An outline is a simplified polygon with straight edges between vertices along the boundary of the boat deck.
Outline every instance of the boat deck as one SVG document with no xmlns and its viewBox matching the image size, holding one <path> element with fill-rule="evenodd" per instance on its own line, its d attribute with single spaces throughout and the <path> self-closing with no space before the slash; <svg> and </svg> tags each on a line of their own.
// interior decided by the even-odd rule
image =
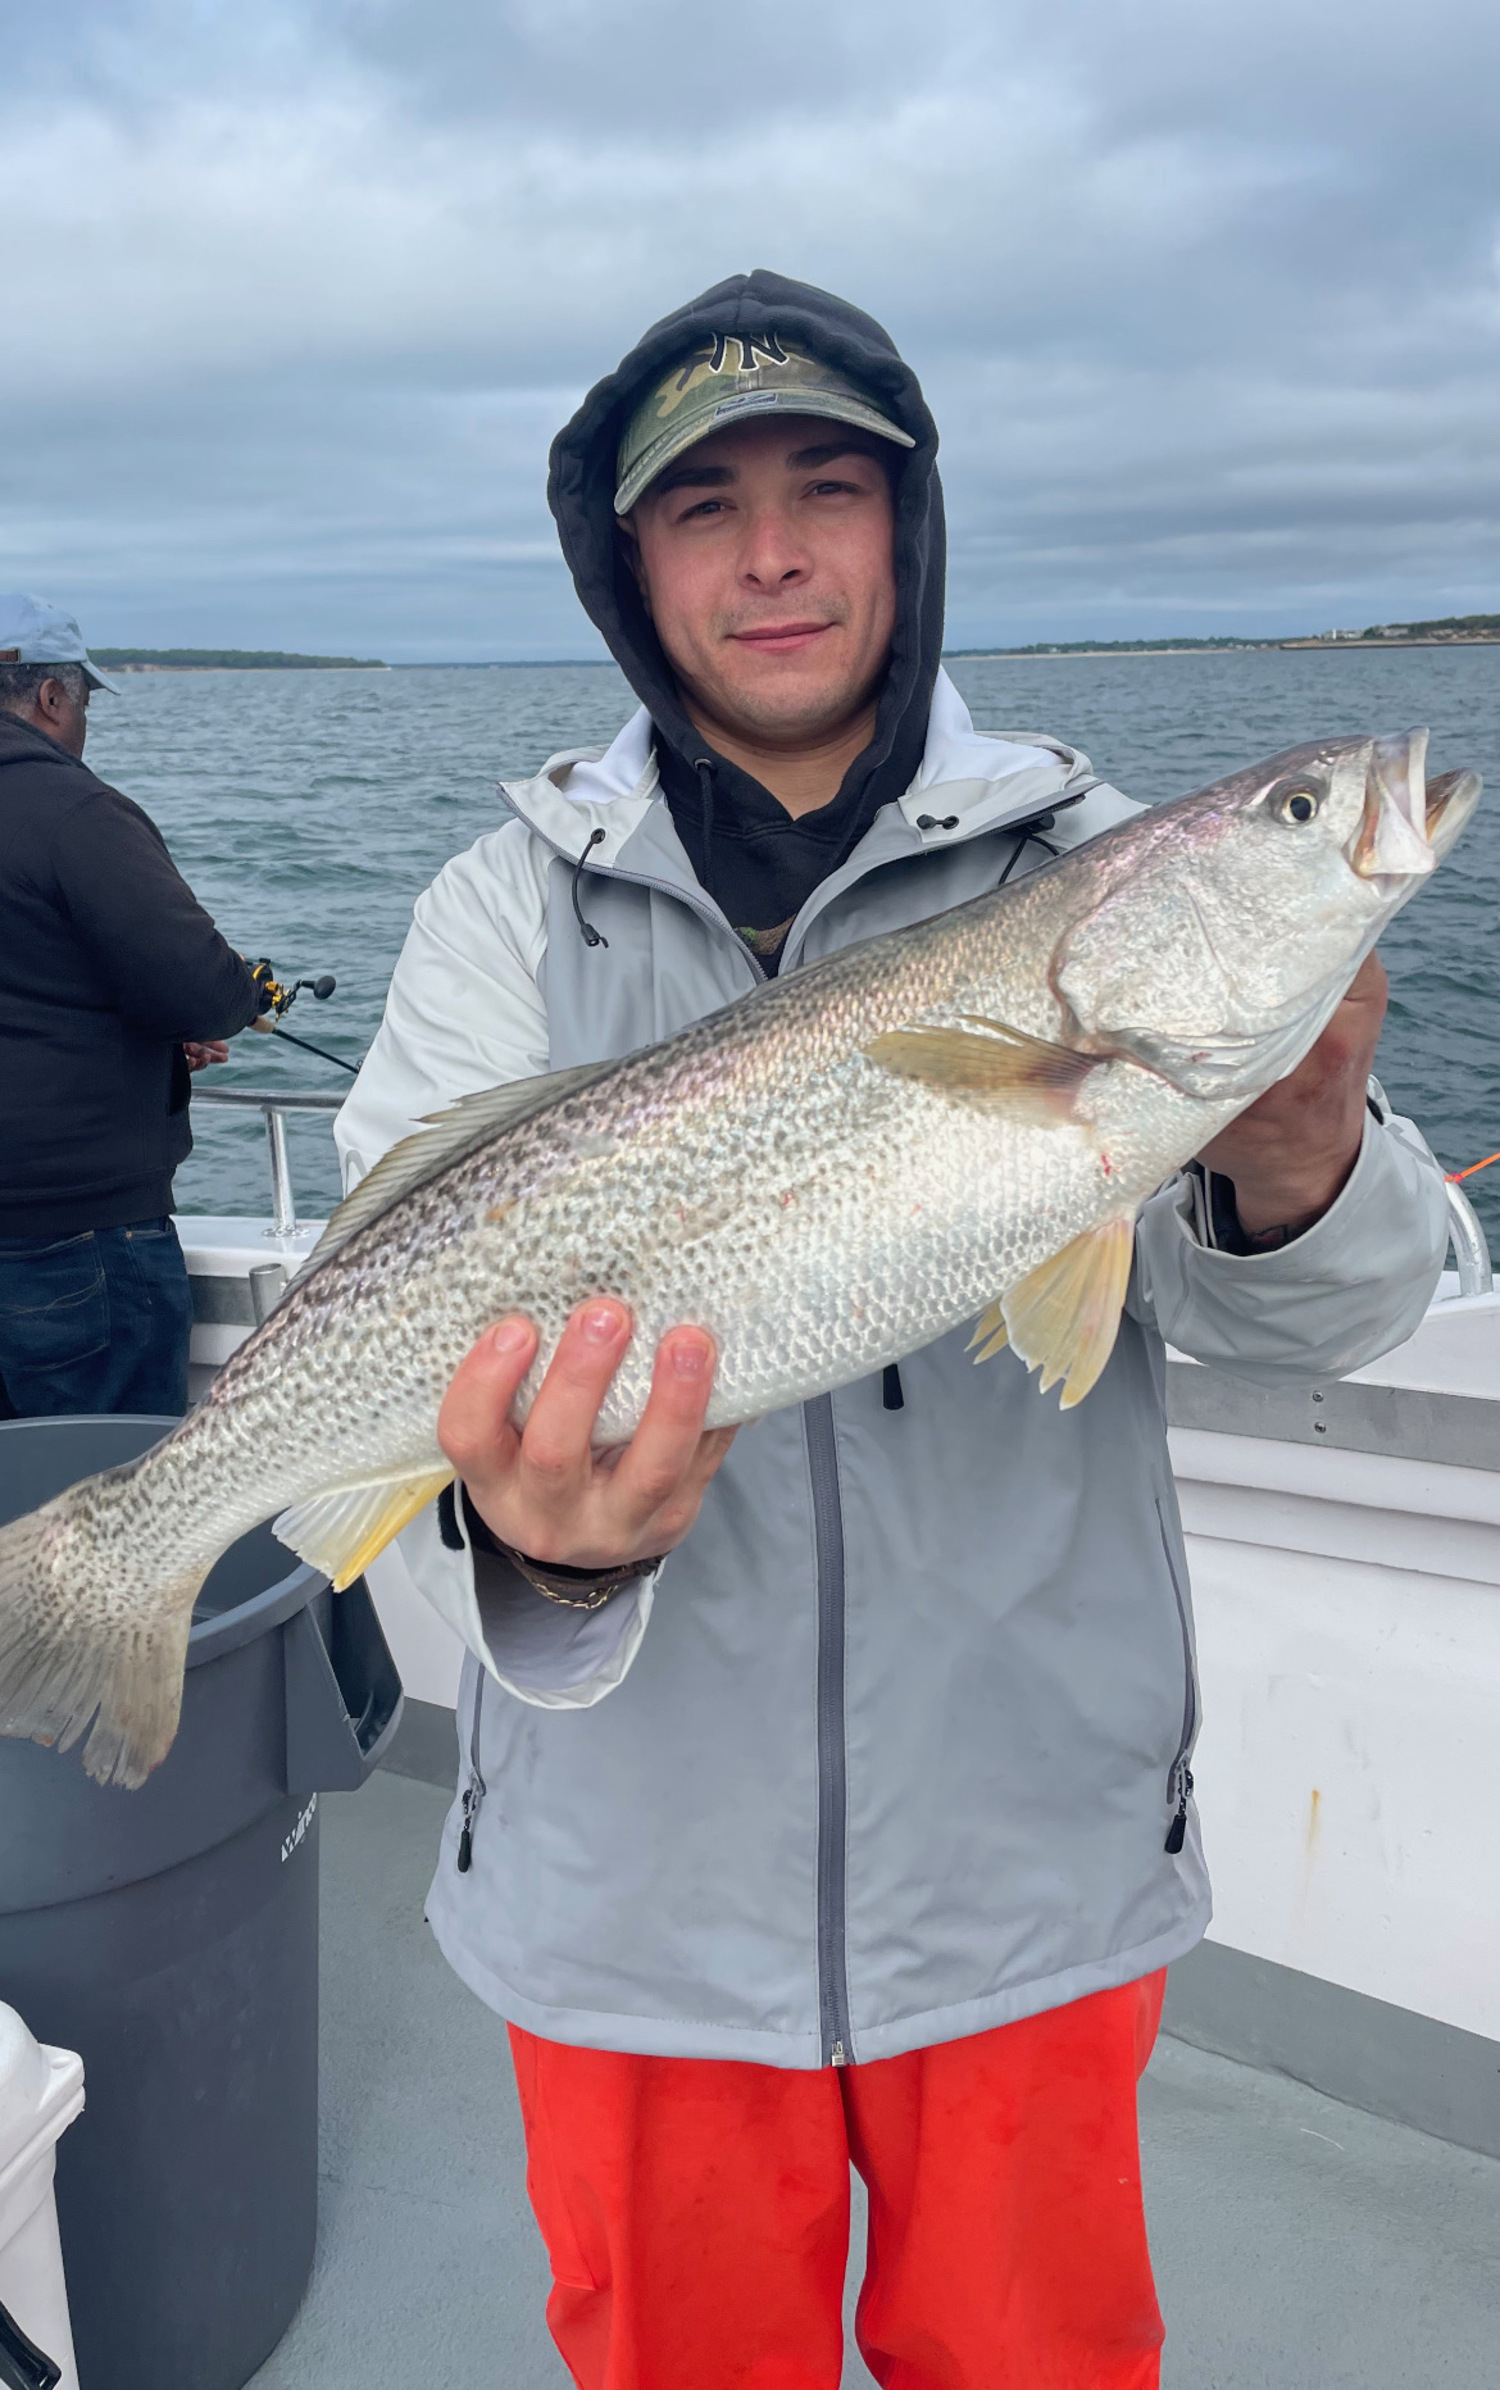
<svg viewBox="0 0 1500 2390">
<path fill-rule="evenodd" d="M 323 1798 L 323 2098 L 320 2250 L 310 2292 L 285 2342 L 254 2379 L 253 2390 L 393 2390 L 428 2381 L 456 2390 L 566 2390 L 567 2376 L 544 2330 L 547 2265 L 525 2199 L 523 2150 L 502 2025 L 450 1975 L 421 1918 L 446 1795 L 428 1783 L 381 1770 L 362 1793 Z M 1142 2127 L 1151 2234 L 1168 2335 L 1164 2390 L 1490 2390 L 1500 2384 L 1500 2163 L 1344 2106 L 1302 2086 L 1163 2038 L 1143 2088 Z M 870 2383 L 851 2343 L 845 2385 Z"/>
</svg>

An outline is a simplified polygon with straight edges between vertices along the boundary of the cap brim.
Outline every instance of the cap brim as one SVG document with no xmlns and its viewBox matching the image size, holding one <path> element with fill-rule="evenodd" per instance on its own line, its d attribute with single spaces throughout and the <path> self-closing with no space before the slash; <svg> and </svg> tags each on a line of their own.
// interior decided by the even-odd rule
<svg viewBox="0 0 1500 2390">
<path fill-rule="evenodd" d="M 122 693 L 118 683 L 112 680 L 95 665 L 90 658 L 80 659 L 85 675 L 91 688 L 100 689 L 108 693 L 118 695 Z"/>
<path fill-rule="evenodd" d="M 644 451 L 614 494 L 615 515 L 626 516 L 652 482 L 680 455 L 727 424 L 752 416 L 775 413 L 795 417 L 813 417 L 842 422 L 908 449 L 916 447 L 915 439 L 857 397 L 809 388 L 772 389 L 733 394 L 717 402 L 711 410 L 673 425 Z"/>
</svg>

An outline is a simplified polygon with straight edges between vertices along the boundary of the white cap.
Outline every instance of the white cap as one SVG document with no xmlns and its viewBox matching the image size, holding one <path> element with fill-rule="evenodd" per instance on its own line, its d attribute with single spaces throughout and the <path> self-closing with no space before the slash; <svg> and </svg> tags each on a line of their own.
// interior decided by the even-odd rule
<svg viewBox="0 0 1500 2390">
<path fill-rule="evenodd" d="M 0 663 L 56 664 L 75 663 L 82 665 L 90 685 L 118 695 L 120 689 L 90 660 L 76 619 L 45 598 L 26 593 L 0 593 Z"/>
</svg>

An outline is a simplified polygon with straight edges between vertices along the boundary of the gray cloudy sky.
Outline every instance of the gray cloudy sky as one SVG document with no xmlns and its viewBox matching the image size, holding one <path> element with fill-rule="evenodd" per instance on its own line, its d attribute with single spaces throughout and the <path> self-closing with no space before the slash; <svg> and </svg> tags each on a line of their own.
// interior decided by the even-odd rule
<svg viewBox="0 0 1500 2390">
<path fill-rule="evenodd" d="M 556 552 L 542 492 L 547 442 L 582 390 L 657 315 L 726 272 L 761 264 L 838 289 L 883 319 L 922 374 L 942 428 L 951 531 L 950 642 L 1296 628 L 1500 607 L 1500 8 L 1489 0 L 906 0 L 759 0 L 755 10 L 669 0 L 82 0 L 63 15 L 0 0 L 0 412 L 0 580 L 75 601 L 95 642 L 287 645 L 406 659 L 596 653 Z"/>
</svg>

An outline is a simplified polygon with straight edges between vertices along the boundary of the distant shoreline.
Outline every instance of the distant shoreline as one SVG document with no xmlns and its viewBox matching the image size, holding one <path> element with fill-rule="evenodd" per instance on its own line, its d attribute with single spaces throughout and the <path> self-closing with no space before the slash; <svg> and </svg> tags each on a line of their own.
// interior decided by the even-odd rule
<svg viewBox="0 0 1500 2390">
<path fill-rule="evenodd" d="M 364 672 L 388 671 L 397 668 L 383 662 L 366 664 L 280 663 L 270 665 L 192 664 L 171 664 L 152 662 L 119 662 L 92 650 L 93 660 L 106 670 L 119 675 L 224 673 L 263 674 L 276 671 L 319 672 L 359 671 Z"/>
<path fill-rule="evenodd" d="M 94 660 L 104 668 L 124 672 L 231 670 L 389 670 L 383 659 L 305 654 L 294 651 L 256 651 L 202 648 L 135 649 L 128 647 L 100 647 L 94 651 Z"/>
<path fill-rule="evenodd" d="M 1091 648 L 1065 647 L 945 651 L 945 661 L 1008 660 L 1038 662 L 1164 656 L 1217 656 L 1284 652 L 1377 654 L 1421 648 L 1454 651 L 1500 645 L 1500 634 L 1459 638 L 1355 640 L 1276 640 L 1180 646 L 1131 643 Z"/>
<path fill-rule="evenodd" d="M 1408 638 L 1346 639 L 1309 638 L 1256 641 L 1196 641 L 1189 644 L 1130 642 L 1084 646 L 989 647 L 942 651 L 944 662 L 993 661 L 1042 662 L 1281 653 L 1312 654 L 1374 654 L 1421 649 L 1456 651 L 1500 646 L 1500 632 Z M 378 660 L 279 657 L 240 662 L 124 660 L 102 648 L 93 655 L 102 668 L 120 674 L 264 674 L 276 672 L 384 672 L 428 669 L 489 671 L 608 668 L 613 659 L 595 658 L 423 660 L 392 664 Z"/>
</svg>

